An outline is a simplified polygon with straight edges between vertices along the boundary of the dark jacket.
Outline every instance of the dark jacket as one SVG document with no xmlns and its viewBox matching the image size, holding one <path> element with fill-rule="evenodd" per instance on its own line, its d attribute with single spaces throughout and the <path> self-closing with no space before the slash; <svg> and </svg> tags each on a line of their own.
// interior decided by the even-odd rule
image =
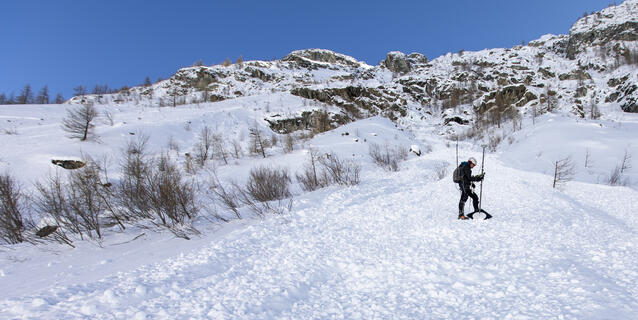
<svg viewBox="0 0 638 320">
<path fill-rule="evenodd" d="M 467 189 L 471 186 L 471 182 L 477 181 L 481 181 L 481 177 L 473 176 L 472 177 L 472 172 L 470 167 L 469 162 L 462 162 L 459 167 L 460 167 L 460 172 L 461 180 L 463 180 L 459 183 L 463 189 Z"/>
</svg>

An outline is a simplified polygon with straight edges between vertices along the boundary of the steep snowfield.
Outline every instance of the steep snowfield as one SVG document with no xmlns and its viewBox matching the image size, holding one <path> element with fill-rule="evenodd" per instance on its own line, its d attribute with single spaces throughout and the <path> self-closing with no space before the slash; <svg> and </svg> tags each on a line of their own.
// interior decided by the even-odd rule
<svg viewBox="0 0 638 320">
<path fill-rule="evenodd" d="M 623 121 L 600 120 L 594 121 L 570 118 L 563 115 L 550 114 L 542 117 L 535 126 L 530 121 L 526 122 L 526 128 L 511 135 L 501 148 L 502 158 L 508 165 L 526 171 L 534 171 L 553 176 L 556 161 L 570 157 L 574 165 L 574 180 L 602 184 L 608 183 L 611 173 L 616 167 L 621 166 L 624 158 L 628 158 L 627 164 L 632 167 L 632 157 L 638 153 L 638 117 L 629 115 Z M 636 187 L 638 180 L 638 171 L 629 169 L 622 173 L 622 177 L 630 187 Z M 510 146 L 507 141 L 514 141 Z"/>
<path fill-rule="evenodd" d="M 325 152 L 333 150 L 363 163 L 362 184 L 349 188 L 335 186 L 296 196 L 291 214 L 219 224 L 202 221 L 197 226 L 203 234 L 187 242 L 169 234 L 131 228 L 124 233 L 109 232 L 102 249 L 87 242 L 77 242 L 77 249 L 54 245 L 38 246 L 20 245 L 0 248 L 0 318 L 14 319 L 165 319 L 355 319 L 484 318 L 507 319 L 544 318 L 585 319 L 632 319 L 638 312 L 638 216 L 638 192 L 631 188 L 595 184 L 579 175 L 561 189 L 552 189 L 552 176 L 545 168 L 555 156 L 591 145 L 594 163 L 602 169 L 616 164 L 617 150 L 636 141 L 635 118 L 626 119 L 616 127 L 600 122 L 576 123 L 573 119 L 547 115 L 514 135 L 514 142 L 486 155 L 482 206 L 495 216 L 493 220 L 456 221 L 459 193 L 450 176 L 455 163 L 454 146 L 423 128 L 414 137 L 383 118 L 368 119 L 319 135 L 306 143 Z M 18 135 L 2 136 L 5 168 L 35 177 L 19 159 L 35 159 L 28 151 L 47 157 L 51 154 L 77 156 L 79 150 L 113 152 L 128 138 L 129 129 L 139 128 L 150 134 L 153 147 L 160 148 L 171 131 L 184 152 L 205 119 L 234 135 L 251 126 L 255 115 L 232 109 L 232 101 L 205 108 L 196 107 L 147 111 L 133 118 L 126 109 L 118 125 L 98 127 L 103 144 L 70 142 L 53 123 L 40 122 L 60 115 L 45 112 L 44 120 L 31 119 L 42 107 L 18 109 L 12 115 L 34 126 L 17 127 Z M 397 173 L 388 173 L 370 163 L 366 145 L 371 142 L 431 147 L 433 151 L 418 158 L 412 154 Z M 263 161 L 299 169 L 304 161 L 304 150 L 281 156 L 274 154 L 265 160 L 244 160 L 218 168 L 221 177 L 241 177 L 250 167 Z M 460 143 L 461 159 L 481 156 L 479 147 Z M 236 122 L 221 122 L 205 115 L 212 110 L 231 115 Z M 256 110 L 267 105 L 259 99 L 245 101 Z M 191 119 L 191 132 L 174 123 Z M 31 170 L 45 173 L 49 168 L 41 164 Z M 529 159 L 541 150 L 541 160 Z M 560 134 L 558 128 L 569 128 L 568 134 Z M 448 174 L 439 179 L 442 167 Z M 301 100 L 281 104 L 293 105 Z"/>
</svg>

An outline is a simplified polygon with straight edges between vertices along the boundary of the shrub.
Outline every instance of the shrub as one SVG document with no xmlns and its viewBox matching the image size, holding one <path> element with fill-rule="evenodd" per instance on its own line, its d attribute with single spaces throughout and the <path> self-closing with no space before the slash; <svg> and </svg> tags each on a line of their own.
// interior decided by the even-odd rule
<svg viewBox="0 0 638 320">
<path fill-rule="evenodd" d="M 35 200 L 41 211 L 50 215 L 59 227 L 83 238 L 102 240 L 102 223 L 101 219 L 105 218 L 107 209 L 112 208 L 112 194 L 108 189 L 111 184 L 103 183 L 103 169 L 90 158 L 84 161 L 87 165 L 82 168 L 71 171 L 65 180 L 57 173 L 48 177 L 45 183 L 35 184 L 40 196 Z M 123 229 L 124 227 L 119 217 L 113 212 L 113 217 Z"/>
<path fill-rule="evenodd" d="M 169 228 L 172 232 L 176 226 L 184 223 L 196 217 L 199 209 L 196 203 L 195 189 L 192 184 L 182 179 L 182 174 L 175 162 L 166 155 L 162 155 L 156 159 L 152 159 L 142 154 L 132 154 L 128 153 L 121 169 L 121 178 L 118 190 L 118 203 L 130 220 L 136 221 L 150 219 L 153 223 Z"/>
<path fill-rule="evenodd" d="M 21 192 L 20 187 L 14 178 L 7 174 L 0 175 L 0 239 L 6 243 L 11 244 L 19 243 L 25 241 L 25 231 L 28 226 L 32 226 L 31 222 L 23 216 L 24 202 L 24 194 Z"/>
<path fill-rule="evenodd" d="M 333 153 L 329 153 L 319 159 L 319 160 L 326 172 L 331 182 L 342 185 L 357 185 L 360 181 L 360 176 L 361 166 L 353 161 L 349 160 L 343 160 Z"/>
<path fill-rule="evenodd" d="M 259 216 L 262 217 L 269 212 L 277 214 L 282 214 L 291 210 L 292 204 L 291 193 L 289 189 L 291 181 L 287 169 L 282 168 L 260 167 L 252 169 L 244 187 L 233 181 L 229 185 L 225 186 L 216 179 L 213 182 L 214 186 L 212 189 L 215 199 L 220 201 L 223 207 L 233 212 L 239 220 L 242 217 L 239 210 L 241 206 L 245 206 Z"/>
<path fill-rule="evenodd" d="M 297 181 L 301 184 L 301 188 L 305 191 L 311 191 L 328 186 L 330 183 L 326 173 L 319 161 L 320 155 L 316 150 L 310 148 L 309 155 L 309 160 L 305 163 L 303 172 L 300 174 L 296 174 Z"/>
<path fill-rule="evenodd" d="M 232 183 L 230 187 L 226 187 L 220 183 L 216 178 L 212 190 L 215 199 L 219 201 L 225 208 L 233 212 L 238 219 L 243 219 L 239 211 L 240 203 L 237 191 L 236 183 Z"/>
<path fill-rule="evenodd" d="M 627 178 L 623 177 L 622 163 L 621 165 L 617 165 L 611 172 L 608 180 L 608 184 L 611 186 L 627 186 L 630 184 L 630 180 Z"/>
<path fill-rule="evenodd" d="M 162 155 L 155 162 L 155 164 L 146 180 L 146 186 L 149 209 L 153 214 L 154 218 L 158 218 L 162 226 L 171 228 L 177 225 L 184 224 L 187 220 L 191 220 L 196 217 L 199 210 L 195 200 L 195 190 L 192 183 L 183 181 L 182 175 L 177 166 L 168 156 Z"/>
<path fill-rule="evenodd" d="M 447 175 L 448 169 L 448 165 L 445 163 L 441 163 L 436 167 L 436 171 L 438 179 L 440 180 L 444 179 Z"/>
<path fill-rule="evenodd" d="M 259 167 L 257 168 L 253 168 L 250 172 L 249 178 L 246 184 L 246 190 L 251 197 L 257 201 L 264 202 L 275 200 L 281 200 L 285 198 L 289 198 L 291 195 L 289 188 L 291 181 L 287 170 L 282 168 Z"/>
<path fill-rule="evenodd" d="M 386 170 L 398 172 L 399 168 L 399 163 L 407 159 L 408 153 L 407 149 L 399 146 L 391 146 L 388 144 L 381 146 L 375 143 L 370 143 L 369 148 L 369 153 L 375 163 Z"/>
</svg>

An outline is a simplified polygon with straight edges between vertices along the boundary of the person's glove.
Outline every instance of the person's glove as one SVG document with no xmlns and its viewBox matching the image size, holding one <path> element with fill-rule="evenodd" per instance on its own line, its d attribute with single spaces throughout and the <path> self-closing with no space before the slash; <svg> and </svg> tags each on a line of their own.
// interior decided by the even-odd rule
<svg viewBox="0 0 638 320">
<path fill-rule="evenodd" d="M 476 188 L 476 186 L 473 182 L 471 185 L 472 188 Z"/>
<path fill-rule="evenodd" d="M 479 180 L 480 181 L 482 181 L 484 179 L 485 173 L 482 173 L 476 176 Z"/>
</svg>

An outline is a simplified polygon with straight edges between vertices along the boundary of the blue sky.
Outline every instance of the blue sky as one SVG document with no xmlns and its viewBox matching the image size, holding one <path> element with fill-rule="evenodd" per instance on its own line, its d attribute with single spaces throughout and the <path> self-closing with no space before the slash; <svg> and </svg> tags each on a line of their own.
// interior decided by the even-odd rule
<svg viewBox="0 0 638 320">
<path fill-rule="evenodd" d="M 53 96 L 60 91 L 68 99 L 77 85 L 83 85 L 91 90 L 95 85 L 106 84 L 114 88 L 141 84 L 148 75 L 153 82 L 159 77 L 167 78 L 181 67 L 188 66 L 201 59 L 206 65 L 220 63 L 227 58 L 234 62 L 241 54 L 245 60 L 269 60 L 281 58 L 292 50 L 310 48 L 330 49 L 376 66 L 389 51 L 419 52 L 432 59 L 449 52 L 513 46 L 539 38 L 543 33 L 567 34 L 572 24 L 586 12 L 597 11 L 609 5 L 613 0 L 531 0 L 381 1 L 371 0 L 363 1 L 329 0 L 315 1 L 242 1 L 173 1 L 21 0 L 0 2 L 0 93 L 18 95 L 27 82 L 37 91 L 46 84 Z"/>
</svg>

